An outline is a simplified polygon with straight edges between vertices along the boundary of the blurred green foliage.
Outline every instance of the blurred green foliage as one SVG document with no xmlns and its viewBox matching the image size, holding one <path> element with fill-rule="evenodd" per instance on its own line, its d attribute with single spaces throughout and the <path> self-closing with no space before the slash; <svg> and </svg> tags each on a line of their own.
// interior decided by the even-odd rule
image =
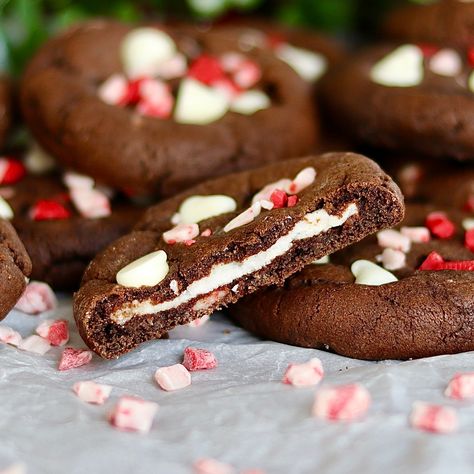
<svg viewBox="0 0 474 474">
<path fill-rule="evenodd" d="M 52 33 L 72 23 L 93 16 L 104 16 L 129 21 L 145 19 L 190 19 L 194 21 L 214 20 L 224 17 L 226 19 L 247 14 L 258 14 L 291 25 L 302 25 L 353 37 L 361 34 L 367 36 L 374 32 L 379 16 L 394 3 L 401 3 L 402 0 L 164 0 L 0 0 L 0 69 L 5 69 L 14 74 L 18 74 L 27 60 L 38 46 Z"/>
</svg>

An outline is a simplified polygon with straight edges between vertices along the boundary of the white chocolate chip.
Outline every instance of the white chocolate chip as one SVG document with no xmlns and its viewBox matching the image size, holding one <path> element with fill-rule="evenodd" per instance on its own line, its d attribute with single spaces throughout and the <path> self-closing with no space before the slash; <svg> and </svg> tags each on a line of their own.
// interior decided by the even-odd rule
<svg viewBox="0 0 474 474">
<path fill-rule="evenodd" d="M 456 51 L 452 49 L 444 48 L 435 53 L 430 60 L 429 65 L 431 71 L 439 75 L 450 77 L 454 77 L 461 73 L 462 69 L 462 61 L 459 55 Z"/>
<path fill-rule="evenodd" d="M 422 82 L 424 74 L 423 67 L 423 53 L 419 47 L 412 45 L 404 45 L 397 48 L 374 65 L 371 71 L 371 79 L 378 84 L 390 87 L 412 87 L 418 85 Z"/>
<path fill-rule="evenodd" d="M 25 156 L 24 161 L 25 166 L 30 173 L 35 174 L 42 174 L 50 171 L 55 168 L 56 164 L 54 159 L 40 147 L 37 143 L 33 143 L 28 151 Z"/>
<path fill-rule="evenodd" d="M 188 198 L 182 203 L 179 209 L 179 222 L 184 224 L 197 223 L 206 219 L 230 212 L 234 212 L 237 208 L 237 203 L 233 198 L 225 195 L 216 195 L 202 196 L 196 195 Z"/>
<path fill-rule="evenodd" d="M 229 102 L 227 97 L 217 89 L 209 87 L 193 79 L 188 78 L 182 80 L 179 88 L 174 115 L 176 122 L 186 124 L 191 124 L 204 125 L 216 121 L 225 115 L 229 108 Z"/>
<path fill-rule="evenodd" d="M 152 27 L 144 27 L 131 30 L 124 38 L 121 44 L 121 56 L 124 68 L 129 77 L 146 76 L 154 76 L 159 70 L 161 65 L 172 58 L 176 52 L 176 46 L 172 38 L 164 32 Z"/>
<path fill-rule="evenodd" d="M 393 274 L 370 261 L 366 260 L 356 260 L 351 267 L 351 271 L 355 278 L 355 283 L 373 286 L 378 286 L 398 281 L 398 280 Z"/>
<path fill-rule="evenodd" d="M 462 221 L 462 225 L 464 229 L 464 230 L 468 231 L 469 230 L 474 229 L 474 218 L 467 218 Z"/>
<path fill-rule="evenodd" d="M 322 54 L 300 48 L 295 47 L 289 44 L 284 43 L 276 48 L 275 53 L 278 58 L 288 64 L 292 68 L 305 80 L 309 82 L 315 82 L 327 71 L 327 60 Z"/>
<path fill-rule="evenodd" d="M 11 207 L 7 201 L 2 197 L 0 197 L 0 218 L 8 220 L 10 220 L 14 217 L 14 213 Z"/>
<path fill-rule="evenodd" d="M 250 90 L 240 94 L 232 101 L 230 106 L 230 110 L 242 114 L 249 115 L 253 114 L 258 111 L 266 109 L 270 106 L 271 102 L 268 96 L 264 92 L 256 90 Z"/>
<path fill-rule="evenodd" d="M 319 259 L 313 261 L 311 264 L 322 265 L 322 264 L 326 264 L 330 263 L 330 259 L 329 256 L 324 256 Z"/>
<path fill-rule="evenodd" d="M 162 250 L 158 250 L 144 256 L 132 262 L 120 270 L 116 276 L 117 283 L 123 286 L 137 288 L 143 286 L 154 286 L 161 282 L 166 276 L 168 274 L 169 268 L 167 261 L 167 254 Z"/>
</svg>

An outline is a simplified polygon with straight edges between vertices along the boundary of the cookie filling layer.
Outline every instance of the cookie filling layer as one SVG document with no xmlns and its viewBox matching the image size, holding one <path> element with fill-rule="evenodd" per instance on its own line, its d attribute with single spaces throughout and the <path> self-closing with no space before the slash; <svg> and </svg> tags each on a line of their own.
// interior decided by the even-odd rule
<svg viewBox="0 0 474 474">
<path fill-rule="evenodd" d="M 193 282 L 180 294 L 174 299 L 159 303 L 154 303 L 149 299 L 140 302 L 136 300 L 117 310 L 111 314 L 111 319 L 118 324 L 122 325 L 136 316 L 153 314 L 173 309 L 198 297 L 210 293 L 223 286 L 230 284 L 236 280 L 250 274 L 258 271 L 270 264 L 277 258 L 283 255 L 290 250 L 294 242 L 314 237 L 332 228 L 340 226 L 346 222 L 350 217 L 358 213 L 358 209 L 356 203 L 350 203 L 340 217 L 336 215 L 330 215 L 323 209 L 306 214 L 287 234 L 281 237 L 268 249 L 246 258 L 242 261 L 215 265 L 207 276 Z"/>
</svg>

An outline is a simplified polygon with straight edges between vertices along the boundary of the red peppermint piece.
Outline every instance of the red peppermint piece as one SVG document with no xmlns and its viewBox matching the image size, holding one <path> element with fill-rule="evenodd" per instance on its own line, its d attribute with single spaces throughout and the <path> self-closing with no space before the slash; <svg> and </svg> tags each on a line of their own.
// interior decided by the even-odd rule
<svg viewBox="0 0 474 474">
<path fill-rule="evenodd" d="M 474 252 L 474 228 L 472 229 L 470 229 L 465 232 L 465 244 L 466 248 L 470 250 L 472 252 Z"/>
<path fill-rule="evenodd" d="M 455 225 L 448 217 L 444 212 L 433 212 L 427 215 L 426 221 L 426 225 L 432 234 L 437 237 L 441 239 L 448 239 L 454 236 L 455 232 Z"/>
<path fill-rule="evenodd" d="M 249 60 L 245 60 L 238 68 L 233 77 L 236 84 L 243 89 L 247 89 L 253 86 L 261 79 L 262 73 L 260 68 L 258 64 L 253 61 Z"/>
<path fill-rule="evenodd" d="M 421 44 L 418 44 L 418 46 L 422 52 L 425 58 L 431 58 L 439 49 L 440 48 L 436 46 L 431 44 L 425 43 Z"/>
<path fill-rule="evenodd" d="M 60 346 L 64 345 L 68 342 L 69 338 L 69 334 L 68 323 L 66 320 L 45 320 L 37 327 L 36 331 L 40 336 L 49 341 L 50 344 L 54 346 Z"/>
<path fill-rule="evenodd" d="M 193 347 L 188 347 L 184 350 L 184 354 L 183 363 L 184 367 L 190 371 L 204 370 L 216 368 L 218 364 L 217 360 L 215 356 L 212 352 L 206 350 Z"/>
<path fill-rule="evenodd" d="M 467 52 L 467 57 L 469 65 L 474 68 L 474 47 L 470 47 Z"/>
<path fill-rule="evenodd" d="M 297 204 L 298 200 L 298 196 L 296 195 L 292 195 L 288 197 L 287 207 L 293 207 Z"/>
<path fill-rule="evenodd" d="M 474 212 L 474 195 L 470 195 L 466 201 L 463 207 L 463 210 L 467 212 Z"/>
<path fill-rule="evenodd" d="M 10 158 L 0 158 L 0 184 L 5 185 L 15 184 L 23 178 L 26 174 L 26 169 L 24 165 L 18 160 Z"/>
<path fill-rule="evenodd" d="M 205 84 L 210 85 L 216 81 L 221 79 L 225 77 L 225 74 L 221 65 L 220 61 L 216 58 L 207 54 L 203 54 L 196 59 L 191 65 L 188 71 L 188 76 L 193 78 Z"/>
<path fill-rule="evenodd" d="M 133 105 L 138 103 L 141 97 L 140 94 L 140 88 L 142 81 L 147 78 L 136 78 L 128 82 L 126 93 L 120 101 L 118 105 L 124 106 L 129 105 Z"/>
<path fill-rule="evenodd" d="M 275 189 L 270 196 L 270 199 L 274 205 L 274 208 L 283 208 L 287 206 L 288 201 L 288 197 L 285 191 L 284 191 L 280 189 Z"/>
<path fill-rule="evenodd" d="M 70 218 L 71 214 L 69 210 L 59 203 L 53 200 L 45 200 L 47 199 L 37 201 L 30 211 L 30 215 L 32 219 L 36 221 L 49 220 L 58 220 Z"/>
<path fill-rule="evenodd" d="M 434 251 L 433 250 L 422 264 L 419 269 L 423 271 L 439 271 L 443 270 L 466 271 L 474 271 L 474 260 L 458 261 L 445 261 L 441 255 Z"/>
<path fill-rule="evenodd" d="M 64 371 L 83 366 L 87 364 L 91 361 L 92 357 L 92 352 L 87 350 L 80 349 L 76 349 L 69 347 L 64 349 L 61 357 L 58 368 L 59 371 Z"/>
</svg>

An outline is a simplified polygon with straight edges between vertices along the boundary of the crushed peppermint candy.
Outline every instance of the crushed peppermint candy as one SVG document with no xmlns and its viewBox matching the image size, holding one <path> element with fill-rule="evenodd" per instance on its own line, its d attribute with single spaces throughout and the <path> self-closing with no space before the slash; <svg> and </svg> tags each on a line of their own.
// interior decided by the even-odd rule
<svg viewBox="0 0 474 474">
<path fill-rule="evenodd" d="M 152 426 L 154 418 L 158 410 L 158 404 L 135 397 L 125 396 L 120 398 L 111 414 L 109 418 L 111 425 L 120 430 L 144 433 L 148 433 Z"/>
<path fill-rule="evenodd" d="M 30 210 L 30 218 L 36 221 L 49 220 L 62 220 L 67 219 L 71 217 L 71 212 L 62 204 L 54 200 L 50 199 L 41 199 L 34 204 Z"/>
<path fill-rule="evenodd" d="M 324 373 L 322 362 L 317 358 L 313 358 L 306 363 L 298 364 L 290 364 L 286 370 L 282 380 L 283 384 L 288 384 L 297 387 L 302 387 L 315 386 L 322 380 Z"/>
<path fill-rule="evenodd" d="M 8 326 L 0 325 L 0 342 L 14 346 L 17 346 L 21 343 L 22 339 L 21 335 L 16 331 L 9 327 Z"/>
<path fill-rule="evenodd" d="M 464 243 L 465 247 L 472 252 L 474 252 L 474 228 L 470 229 L 465 232 Z"/>
<path fill-rule="evenodd" d="M 182 365 L 189 371 L 194 371 L 212 369 L 217 367 L 218 363 L 216 358 L 214 354 L 210 351 L 203 349 L 193 347 L 189 346 L 184 351 L 183 361 Z"/>
<path fill-rule="evenodd" d="M 174 227 L 168 231 L 163 233 L 163 239 L 167 244 L 184 243 L 188 241 L 192 240 L 199 235 L 199 226 L 195 222 L 190 224 L 179 224 Z"/>
<path fill-rule="evenodd" d="M 458 427 L 458 418 L 456 413 L 453 409 L 449 407 L 431 404 L 423 402 L 414 402 L 412 410 L 409 420 L 412 427 L 424 431 L 441 434 L 448 434 L 457 431 Z"/>
<path fill-rule="evenodd" d="M 235 474 L 235 470 L 233 466 L 216 460 L 211 458 L 203 458 L 197 460 L 193 465 L 193 469 L 196 474 Z"/>
<path fill-rule="evenodd" d="M 71 189 L 70 194 L 72 202 L 81 215 L 84 217 L 92 219 L 107 217 L 111 215 L 111 207 L 109 197 L 103 192 L 97 189 Z"/>
<path fill-rule="evenodd" d="M 57 299 L 53 291 L 49 285 L 43 282 L 35 281 L 31 281 L 26 287 L 24 292 L 15 305 L 15 309 L 25 313 L 34 315 L 55 309 L 57 306 Z"/>
<path fill-rule="evenodd" d="M 201 327 L 209 321 L 210 317 L 209 315 L 205 315 L 205 316 L 196 319 L 186 324 L 186 326 L 193 328 Z"/>
<path fill-rule="evenodd" d="M 73 386 L 73 392 L 77 395 L 79 399 L 87 403 L 100 405 L 104 404 L 109 397 L 112 390 L 111 386 L 103 384 L 99 384 L 95 382 L 91 381 L 78 381 Z"/>
<path fill-rule="evenodd" d="M 58 369 L 60 371 L 64 371 L 83 366 L 89 364 L 92 358 L 92 352 L 87 350 L 81 349 L 75 349 L 71 347 L 68 347 L 64 349 L 59 362 Z"/>
<path fill-rule="evenodd" d="M 0 157 L 0 185 L 9 185 L 14 184 L 21 180 L 26 174 L 26 169 L 22 162 L 16 159 L 11 158 L 7 157 Z"/>
<path fill-rule="evenodd" d="M 65 320 L 44 320 L 36 329 L 37 334 L 47 340 L 53 346 L 62 346 L 66 344 L 69 340 L 69 333 L 68 322 Z"/>
<path fill-rule="evenodd" d="M 448 217 L 444 212 L 437 212 L 431 212 L 426 218 L 426 226 L 430 231 L 433 235 L 441 239 L 448 239 L 453 237 L 455 233 L 456 229 L 454 224 Z"/>
<path fill-rule="evenodd" d="M 432 251 L 426 258 L 419 268 L 419 270 L 424 271 L 440 271 L 444 270 L 463 271 L 474 271 L 474 260 L 458 261 L 445 261 L 443 257 L 438 253 L 436 251 Z"/>
<path fill-rule="evenodd" d="M 426 227 L 420 226 L 418 227 L 402 227 L 400 230 L 401 234 L 409 238 L 412 243 L 424 243 L 429 242 L 431 238 L 429 229 Z"/>
<path fill-rule="evenodd" d="M 399 250 L 395 250 L 391 248 L 385 248 L 382 253 L 383 254 L 376 256 L 377 260 L 381 263 L 386 270 L 393 271 L 398 270 L 406 266 L 406 255 L 403 251 Z"/>
<path fill-rule="evenodd" d="M 458 373 L 453 376 L 449 383 L 444 393 L 448 397 L 453 399 L 460 400 L 470 399 L 474 398 L 474 372 L 468 372 L 466 373 Z"/>
<path fill-rule="evenodd" d="M 33 353 L 40 355 L 44 355 L 50 350 L 51 346 L 49 342 L 45 339 L 37 335 L 33 335 L 21 340 L 18 345 L 18 348 L 21 350 Z"/>
<path fill-rule="evenodd" d="M 191 377 L 189 372 L 184 365 L 180 364 L 176 364 L 171 366 L 158 368 L 155 374 L 155 379 L 157 383 L 163 390 L 168 391 L 173 391 L 181 389 L 191 385 Z"/>
<path fill-rule="evenodd" d="M 409 237 L 404 235 L 400 232 L 396 230 L 392 229 L 387 229 L 378 232 L 377 237 L 378 245 L 383 248 L 388 249 L 398 250 L 405 253 L 409 251 L 411 247 L 411 241 Z"/>
<path fill-rule="evenodd" d="M 224 228 L 224 232 L 228 232 L 234 229 L 247 224 L 251 222 L 260 214 L 261 210 L 261 206 L 260 202 L 256 202 L 229 222 Z"/>
</svg>

